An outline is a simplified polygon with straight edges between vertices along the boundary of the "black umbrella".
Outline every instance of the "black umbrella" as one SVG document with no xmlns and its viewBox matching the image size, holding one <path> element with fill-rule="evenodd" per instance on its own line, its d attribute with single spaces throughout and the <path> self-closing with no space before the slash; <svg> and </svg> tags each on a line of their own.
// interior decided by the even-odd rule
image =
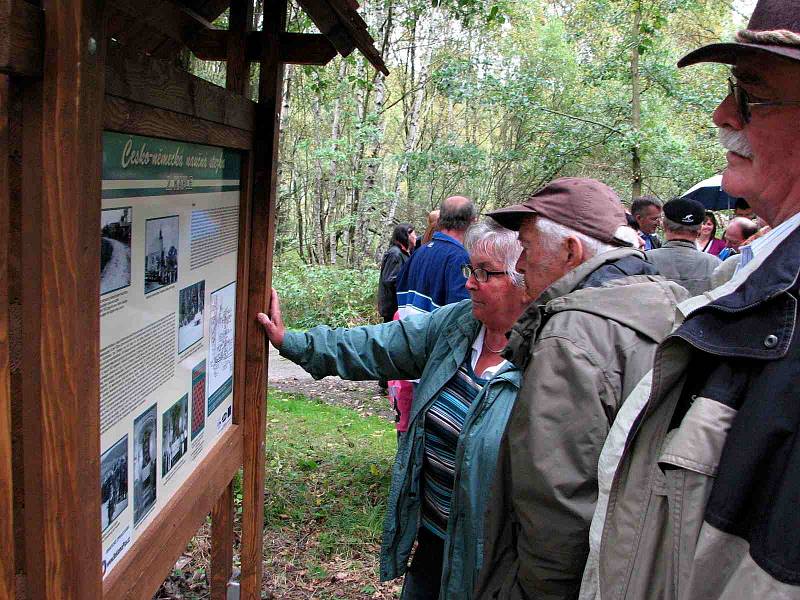
<svg viewBox="0 0 800 600">
<path fill-rule="evenodd" d="M 738 198 L 728 195 L 721 187 L 722 175 L 716 175 L 697 184 L 691 188 L 682 195 L 683 198 L 689 198 L 698 201 L 708 210 L 718 210 L 733 209 Z"/>
</svg>

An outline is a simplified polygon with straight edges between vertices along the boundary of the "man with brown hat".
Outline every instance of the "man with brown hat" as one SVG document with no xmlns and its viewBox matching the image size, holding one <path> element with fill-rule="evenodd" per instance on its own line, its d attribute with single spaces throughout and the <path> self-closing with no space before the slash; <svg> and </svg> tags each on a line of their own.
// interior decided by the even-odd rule
<svg viewBox="0 0 800 600">
<path fill-rule="evenodd" d="M 660 279 L 643 254 L 618 237 L 620 228 L 627 225 L 624 210 L 616 194 L 607 186 L 593 179 L 563 178 L 552 182 L 522 203 L 489 214 L 503 226 L 518 231 L 523 250 L 516 267 L 524 276 L 529 296 L 536 299 L 512 329 L 503 356 L 524 371 L 523 382 L 502 442 L 492 497 L 486 517 L 483 567 L 476 588 L 475 598 L 573 598 L 577 594 L 588 549 L 588 530 L 597 495 L 597 458 L 619 406 L 651 366 L 655 346 L 672 330 L 675 303 L 687 297 L 680 285 Z"/>
<path fill-rule="evenodd" d="M 682 58 L 679 67 L 705 61 L 732 64 L 729 94 L 713 113 L 722 144 L 728 151 L 722 185 L 731 196 L 743 197 L 772 228 L 769 233 L 741 248 L 741 263 L 730 282 L 678 306 L 685 322 L 659 346 L 654 364 L 652 392 L 627 400 L 613 427 L 599 461 L 600 496 L 590 535 L 591 553 L 580 598 L 626 600 L 677 598 L 684 600 L 800 598 L 800 426 L 798 300 L 800 293 L 800 29 L 800 8 L 796 0 L 759 0 L 746 30 L 739 33 L 735 42 L 707 45 Z"/>
</svg>

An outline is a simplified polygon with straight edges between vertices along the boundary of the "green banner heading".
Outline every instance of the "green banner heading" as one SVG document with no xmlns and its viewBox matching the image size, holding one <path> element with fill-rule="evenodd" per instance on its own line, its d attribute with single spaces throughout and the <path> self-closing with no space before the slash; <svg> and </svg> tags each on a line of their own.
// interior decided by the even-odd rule
<svg viewBox="0 0 800 600">
<path fill-rule="evenodd" d="M 240 152 L 216 147 L 113 132 L 103 132 L 103 180 L 146 180 L 173 179 L 185 177 L 195 180 L 236 180 L 240 179 L 241 157 Z"/>
</svg>

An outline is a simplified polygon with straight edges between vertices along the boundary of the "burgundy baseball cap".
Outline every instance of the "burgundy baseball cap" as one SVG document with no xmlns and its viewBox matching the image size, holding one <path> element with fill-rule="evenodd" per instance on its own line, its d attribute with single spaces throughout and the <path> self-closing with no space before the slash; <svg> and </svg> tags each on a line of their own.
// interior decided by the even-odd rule
<svg viewBox="0 0 800 600">
<path fill-rule="evenodd" d="M 628 242 L 614 236 L 618 228 L 627 224 L 624 209 L 616 193 L 608 186 L 594 179 L 566 177 L 554 180 L 538 191 L 521 204 L 506 207 L 487 214 L 507 229 L 518 231 L 523 219 L 528 216 L 539 215 L 564 226 L 606 243 L 621 246 L 631 246 Z"/>
<path fill-rule="evenodd" d="M 738 33 L 736 42 L 709 44 L 691 52 L 678 61 L 678 66 L 682 67 L 702 62 L 715 62 L 735 65 L 739 57 L 747 54 L 754 55 L 775 55 L 800 62 L 800 11 L 796 0 L 759 0 L 756 6 L 746 29 Z M 759 39 L 759 33 L 770 32 L 769 39 Z"/>
</svg>

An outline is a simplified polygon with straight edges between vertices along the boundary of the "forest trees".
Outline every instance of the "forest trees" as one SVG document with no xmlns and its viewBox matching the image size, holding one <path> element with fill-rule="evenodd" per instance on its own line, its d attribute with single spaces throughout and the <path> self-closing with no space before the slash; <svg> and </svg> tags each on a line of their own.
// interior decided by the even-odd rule
<svg viewBox="0 0 800 600">
<path fill-rule="evenodd" d="M 625 201 L 643 192 L 669 198 L 723 167 L 723 153 L 717 147 L 709 114 L 725 92 L 723 71 L 711 66 L 678 71 L 674 64 L 682 54 L 698 45 L 732 35 L 742 20 L 727 0 L 367 0 L 360 9 L 392 74 L 387 79 L 375 72 L 357 53 L 323 67 L 288 67 L 284 90 L 278 222 L 278 252 L 305 263 L 372 267 L 384 249 L 394 222 L 408 221 L 423 229 L 427 212 L 448 195 L 458 193 L 472 197 L 483 211 L 516 201 L 550 179 L 563 175 L 594 176 L 612 185 Z M 296 31 L 314 30 L 301 11 L 293 11 L 289 26 Z M 220 78 L 219 66 L 194 62 L 194 70 L 209 79 Z"/>
</svg>

